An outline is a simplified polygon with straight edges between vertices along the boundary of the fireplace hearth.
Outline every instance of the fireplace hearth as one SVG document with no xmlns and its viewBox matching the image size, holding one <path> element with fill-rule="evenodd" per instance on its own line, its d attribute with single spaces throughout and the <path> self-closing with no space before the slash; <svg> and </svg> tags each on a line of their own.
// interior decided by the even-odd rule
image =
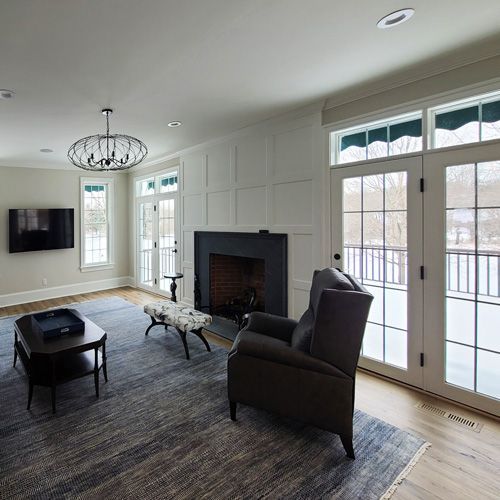
<svg viewBox="0 0 500 500">
<path fill-rule="evenodd" d="M 214 318 L 209 330 L 223 337 L 233 340 L 240 328 L 242 318 L 244 314 L 253 311 L 261 311 L 284 316 L 287 315 L 287 234 L 219 232 L 197 231 L 195 237 L 195 308 L 210 313 Z"/>
</svg>

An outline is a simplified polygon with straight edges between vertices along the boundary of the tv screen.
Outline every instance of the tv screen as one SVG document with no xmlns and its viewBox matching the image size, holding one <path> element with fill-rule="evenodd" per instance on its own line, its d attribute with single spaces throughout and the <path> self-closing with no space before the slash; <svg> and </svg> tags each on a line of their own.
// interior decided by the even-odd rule
<svg viewBox="0 0 500 500">
<path fill-rule="evenodd" d="M 9 252 L 11 253 L 58 249 L 69 248 L 74 248 L 74 208 L 63 208 L 61 209 L 9 209 Z"/>
</svg>

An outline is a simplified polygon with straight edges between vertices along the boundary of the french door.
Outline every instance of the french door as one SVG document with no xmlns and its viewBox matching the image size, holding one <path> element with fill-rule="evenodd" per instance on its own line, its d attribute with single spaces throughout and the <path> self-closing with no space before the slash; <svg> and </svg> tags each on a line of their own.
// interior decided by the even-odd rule
<svg viewBox="0 0 500 500">
<path fill-rule="evenodd" d="M 171 281 L 163 276 L 174 273 L 179 267 L 178 247 L 177 242 L 176 205 L 176 195 L 161 195 L 152 197 L 147 200 L 139 199 L 137 203 L 137 228 L 136 232 L 137 238 L 137 282 L 140 287 L 168 295 Z"/>
<path fill-rule="evenodd" d="M 500 416 L 500 149 L 498 145 L 478 145 L 457 151 L 436 153 L 427 156 L 424 165 L 426 184 L 424 195 L 424 228 L 426 273 L 424 306 L 425 312 L 425 348 L 428 361 L 425 372 L 425 389 Z"/>
<path fill-rule="evenodd" d="M 356 276 L 374 296 L 363 343 L 360 366 L 448 398 L 500 416 L 500 148 L 496 145 L 478 145 L 454 151 L 431 152 L 421 157 L 391 160 L 333 169 L 331 173 L 332 221 L 332 264 Z"/>
<path fill-rule="evenodd" d="M 332 264 L 355 276 L 374 296 L 362 347 L 360 366 L 410 384 L 421 387 L 423 383 L 421 356 L 423 349 L 422 287 L 420 272 L 422 262 L 422 195 L 420 191 L 420 180 L 422 173 L 422 157 L 413 157 L 359 165 L 331 170 L 332 230 Z"/>
</svg>

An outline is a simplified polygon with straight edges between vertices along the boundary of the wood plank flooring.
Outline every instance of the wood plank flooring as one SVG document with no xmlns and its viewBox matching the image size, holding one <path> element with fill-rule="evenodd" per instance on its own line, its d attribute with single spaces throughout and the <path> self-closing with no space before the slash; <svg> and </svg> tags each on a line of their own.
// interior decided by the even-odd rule
<svg viewBox="0 0 500 500">
<path fill-rule="evenodd" d="M 433 445 L 422 457 L 406 479 L 397 490 L 393 498 L 397 500 L 410 499 L 500 499 L 500 423 L 494 419 L 411 389 L 360 371 L 357 378 L 356 399 L 356 407 L 387 422 L 421 436 Z M 158 296 L 130 287 L 77 295 L 19 305 L 0 308 L 0 317 L 27 313 L 52 307 L 95 299 L 117 296 L 139 305 L 158 300 Z M 423 401 L 482 423 L 483 427 L 479 434 L 458 424 L 415 408 L 416 403 Z M 229 348 L 231 343 L 207 333 L 210 342 Z"/>
</svg>

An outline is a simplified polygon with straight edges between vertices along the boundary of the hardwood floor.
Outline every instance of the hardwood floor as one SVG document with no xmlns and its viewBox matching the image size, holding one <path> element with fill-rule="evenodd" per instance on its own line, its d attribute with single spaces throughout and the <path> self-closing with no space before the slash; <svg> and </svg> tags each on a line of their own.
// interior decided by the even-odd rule
<svg viewBox="0 0 500 500">
<path fill-rule="evenodd" d="M 500 499 L 500 423 L 492 418 L 421 393 L 409 388 L 379 378 L 364 372 L 359 372 L 357 377 L 356 400 L 356 407 L 391 424 L 418 435 L 432 443 L 432 447 L 426 452 L 396 491 L 393 499 Z M 158 296 L 129 287 L 90 293 L 0 308 L 0 317 L 21 314 L 72 303 L 113 296 L 118 296 L 137 305 L 143 305 L 154 300 L 158 300 Z M 415 405 L 422 401 L 477 421 L 484 425 L 479 433 L 468 429 L 459 424 L 417 409 Z M 210 342 L 229 348 L 231 343 L 207 333 Z"/>
</svg>

